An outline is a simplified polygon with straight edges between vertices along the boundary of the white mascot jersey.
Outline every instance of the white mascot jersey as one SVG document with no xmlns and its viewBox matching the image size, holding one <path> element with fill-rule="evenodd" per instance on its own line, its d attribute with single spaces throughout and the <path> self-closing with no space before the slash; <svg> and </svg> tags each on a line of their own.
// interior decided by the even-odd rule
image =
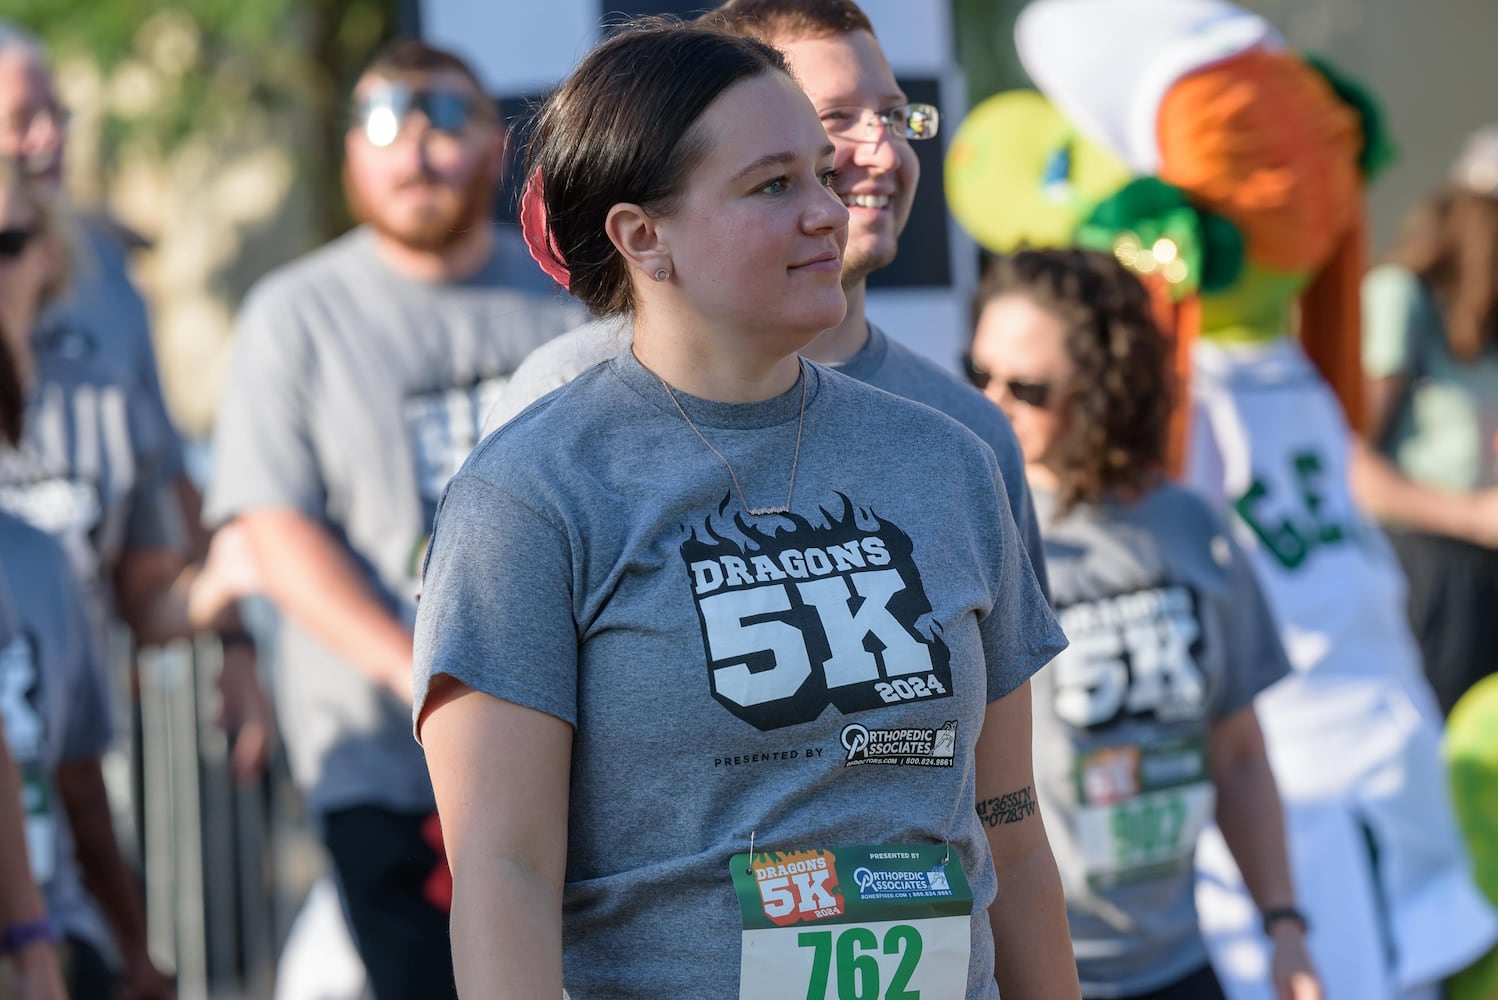
<svg viewBox="0 0 1498 1000">
<path fill-rule="evenodd" d="M 1328 996 L 1378 1000 L 1425 995 L 1433 983 L 1480 956 L 1498 936 L 1498 919 L 1473 884 L 1447 795 L 1439 743 L 1440 721 L 1406 623 L 1402 576 L 1382 534 L 1360 517 L 1347 486 L 1350 434 L 1335 398 L 1293 339 L 1284 337 L 1267 344 L 1225 346 L 1203 341 L 1194 346 L 1192 437 L 1188 460 L 1188 482 L 1231 511 L 1236 538 L 1254 561 L 1295 673 L 1266 691 L 1255 702 L 1272 765 L 1286 807 L 1286 825 L 1299 901 L 1311 924 L 1310 944 Z M 1230 1000 L 1273 1000 L 1267 977 L 1269 954 L 1254 908 L 1216 829 L 1200 845 L 1198 898 L 1204 934 Z"/>
</svg>

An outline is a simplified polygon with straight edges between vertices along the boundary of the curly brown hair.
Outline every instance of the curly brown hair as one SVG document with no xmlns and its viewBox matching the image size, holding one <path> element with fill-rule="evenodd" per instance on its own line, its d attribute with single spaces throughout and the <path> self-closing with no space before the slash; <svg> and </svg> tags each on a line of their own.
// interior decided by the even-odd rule
<svg viewBox="0 0 1498 1000">
<path fill-rule="evenodd" d="M 1166 469 L 1168 429 L 1178 389 L 1171 362 L 1171 344 L 1154 321 L 1149 295 L 1137 278 L 1108 253 L 1067 249 L 1024 250 L 994 259 L 985 273 L 973 304 L 973 327 L 986 304 L 1005 295 L 1023 295 L 1058 318 L 1066 326 L 1065 347 L 1076 372 L 1064 395 L 1065 427 L 1052 449 L 1059 470 L 1058 516 L 1079 504 L 1108 497 L 1129 503 L 1159 483 Z"/>
</svg>

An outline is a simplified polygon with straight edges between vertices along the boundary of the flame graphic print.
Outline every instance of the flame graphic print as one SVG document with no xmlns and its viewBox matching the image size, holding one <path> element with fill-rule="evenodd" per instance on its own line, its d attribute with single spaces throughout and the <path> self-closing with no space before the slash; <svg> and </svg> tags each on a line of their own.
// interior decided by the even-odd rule
<svg viewBox="0 0 1498 1000">
<path fill-rule="evenodd" d="M 822 510 L 820 525 L 793 513 L 778 516 L 772 531 L 747 522 L 741 513 L 726 517 L 729 498 L 699 525 L 686 528 L 681 550 L 702 630 L 709 684 L 714 698 L 734 715 L 763 731 L 812 721 L 830 704 L 846 715 L 903 702 L 951 697 L 950 655 L 919 575 L 909 535 L 840 493 L 841 512 Z"/>
</svg>

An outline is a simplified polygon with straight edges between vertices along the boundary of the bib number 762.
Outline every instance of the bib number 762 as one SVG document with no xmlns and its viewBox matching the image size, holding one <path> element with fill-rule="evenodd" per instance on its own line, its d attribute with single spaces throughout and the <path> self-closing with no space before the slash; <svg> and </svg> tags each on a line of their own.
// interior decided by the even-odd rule
<svg viewBox="0 0 1498 1000">
<path fill-rule="evenodd" d="M 836 978 L 835 1000 L 920 1000 L 921 991 L 908 988 L 923 952 L 923 942 L 919 929 L 907 924 L 897 924 L 886 929 L 882 943 L 871 928 L 852 925 L 834 934 L 833 930 L 805 931 L 798 934 L 798 947 L 814 949 L 813 964 L 807 992 L 807 1000 L 828 1000 L 828 987 Z M 881 955 L 899 957 L 887 989 L 881 992 Z"/>
</svg>

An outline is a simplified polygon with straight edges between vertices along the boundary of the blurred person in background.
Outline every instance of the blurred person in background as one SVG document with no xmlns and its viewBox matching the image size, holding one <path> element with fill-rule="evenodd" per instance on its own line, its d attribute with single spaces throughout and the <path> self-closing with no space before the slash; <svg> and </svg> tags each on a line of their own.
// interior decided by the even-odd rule
<svg viewBox="0 0 1498 1000">
<path fill-rule="evenodd" d="M 445 892 L 432 794 L 422 753 L 411 737 L 412 635 L 419 570 L 439 494 L 474 445 L 495 392 L 530 350 L 581 321 L 583 310 L 561 297 L 523 249 L 490 221 L 507 139 L 497 108 L 469 66 L 448 52 L 406 39 L 378 52 L 354 88 L 345 145 L 344 192 L 362 226 L 259 281 L 239 313 L 230 374 L 215 430 L 216 469 L 205 503 L 209 524 L 242 524 L 269 597 L 281 612 L 277 700 L 293 769 L 327 847 L 356 944 L 378 1000 L 452 995 Z"/>
<path fill-rule="evenodd" d="M 23 797 L 28 792 L 8 743 L 3 716 L 0 712 L 0 995 L 15 1000 L 65 1000 L 66 994 L 53 941 L 55 934 L 42 896 L 32 876 L 27 840 L 28 822 Z M 0 583 L 0 649 L 7 649 L 20 635 L 8 596 Z M 8 414 L 0 414 L 0 423 L 9 418 Z"/>
<path fill-rule="evenodd" d="M 1408 579 L 1410 621 L 1422 651 L 1426 673 L 1445 714 L 1472 685 L 1498 668 L 1498 503 L 1498 126 L 1488 126 L 1471 137 L 1452 169 L 1449 181 L 1415 209 L 1388 263 L 1372 270 L 1363 282 L 1363 365 L 1368 381 L 1369 441 L 1376 453 L 1354 471 L 1358 500 L 1384 524 Z"/>
<path fill-rule="evenodd" d="M 45 304 L 30 333 L 36 354 L 83 359 L 121 384 L 130 384 L 134 404 L 151 424 L 162 429 L 157 444 L 158 475 L 171 487 L 141 501 L 179 507 L 181 514 L 164 511 L 161 516 L 186 526 L 186 541 L 195 560 L 205 559 L 209 537 L 199 529 L 200 494 L 185 472 L 182 447 L 164 401 L 145 303 L 129 277 L 127 253 L 141 239 L 104 216 L 75 217 L 69 213 L 63 186 L 69 115 L 60 98 L 41 43 L 21 27 L 0 18 L 0 156 L 14 160 L 21 174 L 47 194 L 67 220 L 68 283 Z M 273 731 L 268 701 L 261 690 L 252 643 L 243 628 L 225 629 L 223 666 L 219 684 L 225 720 L 234 736 L 231 764 L 241 780 L 249 780 L 260 772 L 269 756 Z M 252 592 L 258 585 L 240 539 L 228 532 L 219 542 L 214 562 L 221 574 L 235 576 L 234 589 Z M 106 415 L 103 426 L 109 435 L 126 433 Z"/>
<path fill-rule="evenodd" d="M 0 331 L 24 401 L 24 416 L 17 443 L 0 447 L 0 508 L 50 534 L 60 545 L 87 600 L 84 615 L 93 661 L 101 664 L 105 629 L 117 616 L 140 644 L 157 644 L 212 629 L 238 629 L 232 575 L 188 559 L 179 513 L 161 457 L 171 430 L 160 426 L 134 386 L 91 358 L 37 351 L 29 332 L 43 303 L 60 288 L 67 258 L 63 236 L 47 191 L 15 169 L 13 160 L 0 160 Z M 110 919 L 124 964 L 127 995 L 159 996 L 169 989 L 146 953 L 144 922 L 132 877 L 122 869 L 93 888 Z M 117 851 L 109 810 L 92 808 L 70 817 L 80 850 Z M 102 667 L 95 666 L 97 681 L 108 684 Z"/>
<path fill-rule="evenodd" d="M 1033 683 L 1037 789 L 1066 893 L 1070 929 L 1085 998 L 1208 1000 L 1223 997 L 1198 926 L 1192 863 L 1199 835 L 1214 813 L 1266 921 L 1274 948 L 1271 975 L 1279 1000 L 1319 999 L 1290 872 L 1280 803 L 1252 698 L 1291 670 L 1251 565 L 1205 499 L 1166 480 L 1167 429 L 1175 392 L 1169 343 L 1153 322 L 1148 292 L 1110 253 L 1040 249 L 995 259 L 979 287 L 969 368 L 974 383 L 1008 413 L 1019 437 L 1040 515 L 1057 616 L 1072 643 Z"/>
<path fill-rule="evenodd" d="M 1008 421 L 969 386 L 887 335 L 865 313 L 869 274 L 894 263 L 900 237 L 910 217 L 921 170 L 911 142 L 936 137 L 939 113 L 928 105 L 911 105 L 894 76 L 866 15 L 853 0 L 733 0 L 705 16 L 734 32 L 756 38 L 781 50 L 813 103 L 836 150 L 836 174 L 831 187 L 850 212 L 848 247 L 844 257 L 842 281 L 848 304 L 845 319 L 806 347 L 802 355 L 883 390 L 929 405 L 964 424 L 991 446 L 999 459 L 1008 498 L 1034 572 L 1043 589 L 1047 586 L 1041 541 L 1023 471 L 1023 460 Z M 547 344 L 523 364 L 491 413 L 485 429 L 490 430 L 593 365 L 629 349 L 629 325 L 614 321 L 593 323 Z"/>
</svg>

